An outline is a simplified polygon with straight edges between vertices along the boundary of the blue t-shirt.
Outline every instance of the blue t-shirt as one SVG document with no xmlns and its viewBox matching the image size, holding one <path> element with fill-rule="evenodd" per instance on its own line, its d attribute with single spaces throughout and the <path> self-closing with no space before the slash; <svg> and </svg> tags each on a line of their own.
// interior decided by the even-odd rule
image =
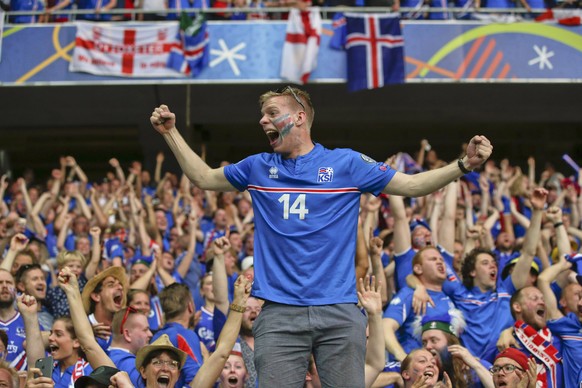
<svg viewBox="0 0 582 388">
<path fill-rule="evenodd" d="M 24 321 L 20 313 L 18 312 L 8 321 L 0 321 L 0 329 L 6 332 L 8 339 L 8 344 L 6 348 L 7 355 L 5 360 L 11 364 L 9 365 L 19 371 L 26 371 L 27 369 L 26 351 L 23 342 L 26 337 Z"/>
<path fill-rule="evenodd" d="M 582 367 L 582 324 L 575 313 L 569 313 L 568 315 L 556 320 L 551 320 L 547 322 L 548 328 L 552 331 L 553 335 L 560 337 L 562 344 L 562 360 L 564 375 L 565 387 L 578 387 L 578 373 Z"/>
<path fill-rule="evenodd" d="M 104 246 L 103 252 L 103 256 L 106 260 L 110 262 L 116 257 L 121 257 L 122 263 L 125 263 L 125 257 L 123 249 L 123 244 L 116 236 L 105 241 Z"/>
<path fill-rule="evenodd" d="M 52 378 L 55 384 L 54 387 L 57 388 L 69 388 L 74 385 L 72 378 L 75 369 L 77 365 L 76 364 L 68 367 L 61 374 L 61 369 L 57 361 L 55 363 L 53 371 Z M 82 376 L 87 376 L 94 370 L 86 360 L 79 360 L 82 361 Z"/>
<path fill-rule="evenodd" d="M 253 296 L 279 303 L 304 306 L 344 303 L 357 303 L 354 260 L 355 254 L 357 225 L 361 193 L 368 192 L 378 195 L 390 181 L 396 172 L 384 163 L 379 163 L 364 155 L 348 149 L 329 150 L 316 143 L 312 151 L 295 159 L 284 159 L 278 154 L 265 153 L 251 156 L 233 165 L 225 166 L 224 173 L 229 182 L 240 191 L 249 190 L 252 197 L 256 235 L 254 241 L 254 271 Z"/>
<path fill-rule="evenodd" d="M 395 320 L 400 326 L 396 333 L 396 337 L 404 350 L 407 354 L 414 349 L 422 347 L 422 345 L 418 338 L 414 335 L 414 322 L 419 316 L 415 314 L 412 308 L 412 302 L 414 290 L 407 286 L 399 291 L 393 298 L 383 316 L 383 318 L 390 318 Z M 427 290 L 429 295 L 435 303 L 435 307 L 427 303 L 426 316 L 441 315 L 449 312 L 449 310 L 455 307 L 449 297 L 442 292 Z"/>
<path fill-rule="evenodd" d="M 113 362 L 118 369 L 127 372 L 134 386 L 138 388 L 145 387 L 145 383 L 142 378 L 141 375 L 137 369 L 135 364 L 136 356 L 129 351 L 125 349 L 117 348 L 110 347 L 107 351 L 108 356 Z"/>
<path fill-rule="evenodd" d="M 506 283 L 502 283 L 498 286 L 497 291 L 481 292 L 477 286 L 469 290 L 461 283 L 457 281 L 452 282 L 448 281 L 443 285 L 443 291 L 452 299 L 454 303 L 463 313 L 467 324 L 465 330 L 461 336 L 462 341 L 472 354 L 492 363 L 497 352 L 496 344 L 500 334 L 503 330 L 513 325 L 513 320 L 510 311 L 510 303 L 511 293 L 505 288 L 506 284 L 511 284 L 511 276 L 509 276 Z"/>
<path fill-rule="evenodd" d="M 195 331 L 208 350 L 212 353 L 215 349 L 216 341 L 215 341 L 213 325 L 213 311 L 207 310 L 203 305 L 201 308 L 201 317 L 199 322 L 195 329 Z"/>
<path fill-rule="evenodd" d="M 200 346 L 200 340 L 197 334 L 193 331 L 187 329 L 180 324 L 175 322 L 168 323 L 154 335 L 150 342 L 152 343 L 163 334 L 167 334 L 172 344 L 186 353 L 188 356 L 184 365 L 181 371 L 180 376 L 175 386 L 179 388 L 188 385 L 193 380 L 201 366 L 203 361 Z"/>
</svg>

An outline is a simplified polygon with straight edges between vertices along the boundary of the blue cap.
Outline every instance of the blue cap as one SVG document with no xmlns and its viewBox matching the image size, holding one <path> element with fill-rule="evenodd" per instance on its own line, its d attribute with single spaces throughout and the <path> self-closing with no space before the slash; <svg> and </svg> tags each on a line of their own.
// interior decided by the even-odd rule
<svg viewBox="0 0 582 388">
<path fill-rule="evenodd" d="M 146 256 L 140 255 L 142 256 L 135 256 L 131 259 L 130 264 L 132 266 L 138 264 L 143 264 L 149 267 L 150 267 L 153 262 L 153 257 L 154 259 L 153 253 L 152 255 Z"/>
<path fill-rule="evenodd" d="M 412 219 L 410 223 L 410 231 L 413 232 L 416 227 L 422 226 L 431 231 L 429 224 L 423 219 L 419 218 L 414 218 L 416 219 Z"/>
</svg>

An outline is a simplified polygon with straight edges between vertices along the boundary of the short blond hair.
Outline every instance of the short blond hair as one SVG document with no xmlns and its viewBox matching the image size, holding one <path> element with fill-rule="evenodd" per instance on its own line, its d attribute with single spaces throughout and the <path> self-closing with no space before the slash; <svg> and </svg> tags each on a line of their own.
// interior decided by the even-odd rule
<svg viewBox="0 0 582 388">
<path fill-rule="evenodd" d="M 84 255 L 80 252 L 75 250 L 76 251 L 61 250 L 58 255 L 56 259 L 58 268 L 60 269 L 64 267 L 67 263 L 75 260 L 80 261 L 83 268 L 86 266 L 87 260 Z"/>
<path fill-rule="evenodd" d="M 312 125 L 314 120 L 315 112 L 310 96 L 306 91 L 296 88 L 289 86 L 283 88 L 276 91 L 269 91 L 262 94 L 259 98 L 259 106 L 262 108 L 265 102 L 274 97 L 287 96 L 295 102 L 295 96 L 300 99 L 305 107 L 307 117 L 310 128 Z"/>
</svg>

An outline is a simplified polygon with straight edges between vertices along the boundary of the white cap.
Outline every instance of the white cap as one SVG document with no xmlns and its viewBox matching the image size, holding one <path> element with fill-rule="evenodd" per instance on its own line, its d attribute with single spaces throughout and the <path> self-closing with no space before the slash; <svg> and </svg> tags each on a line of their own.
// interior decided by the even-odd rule
<svg viewBox="0 0 582 388">
<path fill-rule="evenodd" d="M 254 262 L 254 260 L 253 256 L 248 256 L 244 258 L 241 263 L 241 269 L 244 271 L 253 266 Z"/>
</svg>

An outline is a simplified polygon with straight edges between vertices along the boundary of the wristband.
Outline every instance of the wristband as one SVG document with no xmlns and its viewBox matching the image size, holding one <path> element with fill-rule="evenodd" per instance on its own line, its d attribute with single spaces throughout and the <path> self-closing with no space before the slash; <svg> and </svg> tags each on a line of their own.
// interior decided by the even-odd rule
<svg viewBox="0 0 582 388">
<path fill-rule="evenodd" d="M 468 174 L 472 172 L 473 171 L 469 170 L 465 167 L 463 162 L 461 158 L 457 161 L 458 166 L 463 173 L 464 174 Z"/>
<path fill-rule="evenodd" d="M 563 222 L 558 222 L 554 224 L 554 228 L 557 228 L 564 225 Z"/>
<path fill-rule="evenodd" d="M 232 303 L 231 303 L 229 308 L 233 311 L 243 313 L 246 311 L 246 307 L 244 306 L 239 305 Z"/>
</svg>

